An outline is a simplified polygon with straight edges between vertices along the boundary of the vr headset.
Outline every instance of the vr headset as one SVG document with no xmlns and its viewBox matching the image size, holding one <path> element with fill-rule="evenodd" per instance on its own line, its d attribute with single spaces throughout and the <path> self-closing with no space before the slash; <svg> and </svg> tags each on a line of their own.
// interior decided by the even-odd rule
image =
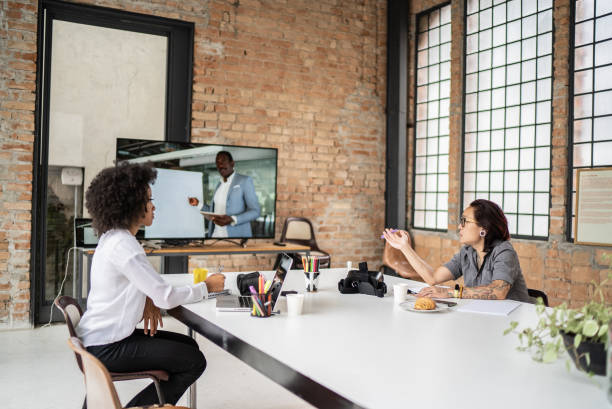
<svg viewBox="0 0 612 409">
<path fill-rule="evenodd" d="M 383 297 L 387 290 L 386 284 L 384 282 L 384 274 L 380 271 L 368 271 L 367 262 L 361 262 L 359 265 L 359 270 L 353 270 L 349 271 L 347 277 L 339 281 L 338 286 L 339 291 L 343 294 L 356 294 L 358 293 L 370 295 L 374 295 L 378 297 Z"/>
</svg>

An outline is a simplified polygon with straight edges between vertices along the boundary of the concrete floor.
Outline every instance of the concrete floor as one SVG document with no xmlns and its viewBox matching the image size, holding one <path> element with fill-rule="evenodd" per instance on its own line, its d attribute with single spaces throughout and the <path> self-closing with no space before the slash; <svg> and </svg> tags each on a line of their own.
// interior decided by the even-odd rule
<svg viewBox="0 0 612 409">
<path fill-rule="evenodd" d="M 66 343 L 68 332 L 64 324 L 56 324 L 48 327 L 28 330 L 0 331 L 0 400 L 3 408 L 14 409 L 34 408 L 39 409 L 80 409 L 85 394 L 82 374 L 78 369 L 74 356 Z M 198 408 L 281 408 L 285 409 L 312 408 L 309 404 L 294 395 L 199 335 L 197 340 L 206 357 L 208 364 L 207 369 L 197 382 Z M 136 380 L 114 383 L 123 404 L 147 385 L 147 381 Z M 186 333 L 185 326 L 167 315 L 164 319 L 164 330 Z M 178 403 L 186 405 L 185 395 Z M 257 402 L 253 402 L 253 396 L 257 396 Z"/>
</svg>

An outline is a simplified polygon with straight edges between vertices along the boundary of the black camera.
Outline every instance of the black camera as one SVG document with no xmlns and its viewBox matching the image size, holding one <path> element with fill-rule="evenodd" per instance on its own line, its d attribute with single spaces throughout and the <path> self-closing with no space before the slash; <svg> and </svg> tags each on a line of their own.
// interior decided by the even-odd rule
<svg viewBox="0 0 612 409">
<path fill-rule="evenodd" d="M 387 290 L 386 284 L 384 282 L 384 276 L 382 272 L 368 271 L 367 262 L 361 262 L 359 265 L 359 270 L 353 270 L 349 271 L 346 278 L 340 280 L 338 284 L 339 291 L 343 294 L 354 294 L 358 293 L 378 296 L 379 297 L 383 297 Z"/>
</svg>

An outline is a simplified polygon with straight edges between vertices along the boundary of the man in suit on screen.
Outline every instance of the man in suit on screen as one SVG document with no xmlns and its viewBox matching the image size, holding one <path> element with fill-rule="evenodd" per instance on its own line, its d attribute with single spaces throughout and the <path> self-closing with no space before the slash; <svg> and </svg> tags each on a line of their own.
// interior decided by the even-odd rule
<svg viewBox="0 0 612 409">
<path fill-rule="evenodd" d="M 234 162 L 231 153 L 224 151 L 219 151 L 216 156 L 216 166 L 222 180 L 217 184 L 211 205 L 204 205 L 202 210 L 213 212 L 217 215 L 207 217 L 211 222 L 208 231 L 208 237 L 217 238 L 243 238 L 252 237 L 251 222 L 260 216 L 260 206 L 255 191 L 253 181 L 251 177 L 234 172 Z"/>
</svg>

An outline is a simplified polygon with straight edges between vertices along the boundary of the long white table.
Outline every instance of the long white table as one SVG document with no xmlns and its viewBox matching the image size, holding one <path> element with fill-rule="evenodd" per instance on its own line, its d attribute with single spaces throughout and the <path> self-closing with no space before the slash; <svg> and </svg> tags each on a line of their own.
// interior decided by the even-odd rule
<svg viewBox="0 0 612 409">
<path fill-rule="evenodd" d="M 506 317 L 450 311 L 435 313 L 418 313 L 403 310 L 393 304 L 392 283 L 409 282 L 416 286 L 424 284 L 393 277 L 384 276 L 390 291 L 384 298 L 365 295 L 345 295 L 338 293 L 337 282 L 346 275 L 345 269 L 322 270 L 318 293 L 306 294 L 304 315 L 291 317 L 284 313 L 264 319 L 250 317 L 248 313 L 216 312 L 214 299 L 182 306 L 169 311 L 171 315 L 300 397 L 317 407 L 416 408 L 569 408 L 610 408 L 604 386 L 607 378 L 597 376 L 590 378 L 573 368 L 568 373 L 563 359 L 553 364 L 543 364 L 533 361 L 528 353 L 516 351 L 518 340 L 515 334 L 502 336 L 511 321 L 519 321 L 521 327 L 535 324 L 536 317 L 533 305 L 523 304 Z M 284 289 L 305 290 L 303 272 L 290 271 Z M 175 286 L 191 281 L 192 275 L 164 275 Z M 235 291 L 235 273 L 227 275 L 226 286 Z"/>
</svg>

